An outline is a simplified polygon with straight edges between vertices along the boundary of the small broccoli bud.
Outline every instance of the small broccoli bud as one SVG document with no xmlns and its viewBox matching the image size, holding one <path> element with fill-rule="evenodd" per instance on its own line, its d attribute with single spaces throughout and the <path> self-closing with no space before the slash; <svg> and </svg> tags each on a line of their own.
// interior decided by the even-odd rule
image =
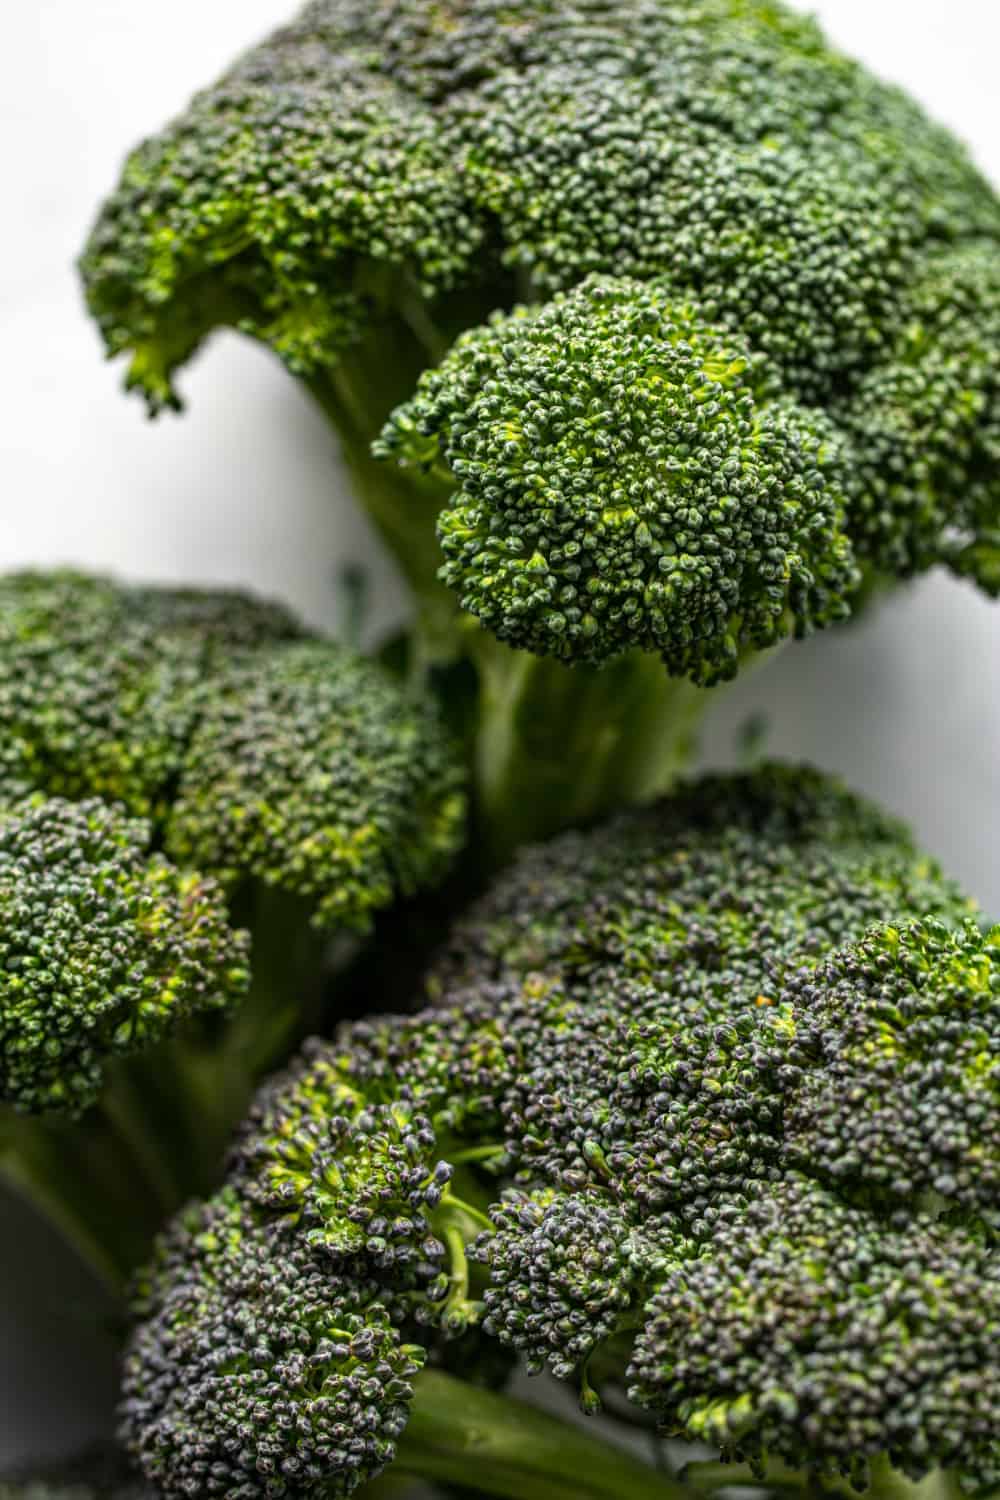
<svg viewBox="0 0 1000 1500">
<path fill-rule="evenodd" d="M 244 655 L 218 676 L 187 751 L 166 831 L 167 850 L 176 858 L 217 872 L 228 884 L 249 877 L 302 896 L 312 906 L 316 925 L 366 928 L 374 910 L 439 878 L 462 841 L 464 825 L 463 773 L 454 748 L 430 705 L 409 698 L 381 669 L 325 642 L 281 646 Z"/>
<path fill-rule="evenodd" d="M 595 277 L 537 309 L 520 308 L 461 338 L 440 367 L 423 375 L 417 396 L 391 419 L 375 452 L 413 464 L 443 465 L 458 487 L 438 526 L 445 559 L 442 577 L 456 589 L 463 606 L 506 643 L 568 660 L 602 662 L 635 646 L 658 651 L 671 671 L 703 682 L 734 674 L 742 647 L 767 647 L 794 627 L 799 634 L 844 616 L 857 576 L 845 534 L 835 435 L 821 413 L 756 397 L 764 374 L 744 340 L 711 325 L 693 308 L 674 304 L 659 285 Z"/>
<path fill-rule="evenodd" d="M 484 1293 L 483 1331 L 525 1355 L 529 1374 L 549 1368 L 556 1377 L 571 1379 L 601 1344 L 618 1332 L 643 1301 L 650 1283 L 670 1261 L 673 1248 L 670 1226 L 646 1228 L 620 1204 L 605 1199 L 601 1193 L 561 1194 L 545 1188 L 529 1194 L 512 1190 L 492 1211 L 494 1230 L 483 1234 L 472 1246 L 469 1254 L 489 1269 L 489 1284 Z M 595 1410 L 594 1393 L 584 1390 L 588 1410 Z"/>
<path fill-rule="evenodd" d="M 77 803 L 36 795 L 0 815 L 0 1097 L 25 1112 L 56 1111 L 78 1116 L 96 1101 L 110 1060 L 141 1050 L 166 1037 L 191 1015 L 229 1009 L 248 989 L 248 936 L 230 929 L 219 885 L 149 852 L 149 825 L 95 800 Z"/>
<path fill-rule="evenodd" d="M 364 1272 L 318 1265 L 288 1231 L 261 1229 L 230 1188 L 182 1214 L 160 1244 L 155 1262 L 139 1283 L 136 1297 L 146 1317 L 126 1353 L 124 1367 L 123 1437 L 133 1456 L 165 1497 L 212 1496 L 347 1495 L 393 1459 L 395 1440 L 405 1425 L 413 1378 L 423 1362 L 423 1350 L 403 1342 Z"/>
<path fill-rule="evenodd" d="M 784 1017 L 771 1054 L 787 1072 L 784 1124 L 785 1157 L 792 1166 L 824 1178 L 845 1194 L 859 1189 L 884 1201 L 951 1203 L 987 1216 L 1000 1226 L 1000 928 L 986 937 L 971 923 L 955 933 L 934 922 L 877 927 L 859 943 L 835 953 L 815 971 L 790 975 L 782 991 Z"/>
<path fill-rule="evenodd" d="M 766 1453 L 816 1474 L 849 1476 L 864 1488 L 871 1460 L 888 1452 L 895 1466 L 917 1479 L 936 1466 L 973 1470 L 995 1464 L 995 1433 L 1000 1411 L 1000 1375 L 994 1354 L 1000 1330 L 1000 1290 L 994 1250 L 963 1229 L 916 1215 L 901 1228 L 843 1202 L 808 1180 L 793 1178 L 750 1196 L 716 1204 L 691 1244 L 688 1258 L 668 1271 L 649 1304 L 628 1372 L 631 1396 L 691 1440 L 712 1443 L 728 1456 L 759 1462 Z"/>
<path fill-rule="evenodd" d="M 70 797 L 97 795 L 126 804 L 132 812 L 147 816 L 159 814 L 170 783 L 180 770 L 205 684 L 236 649 L 297 635 L 300 629 L 282 608 L 235 593 L 119 586 L 109 579 L 70 572 L 10 574 L 0 578 L 0 775 L 6 788 L 16 783 Z"/>
</svg>

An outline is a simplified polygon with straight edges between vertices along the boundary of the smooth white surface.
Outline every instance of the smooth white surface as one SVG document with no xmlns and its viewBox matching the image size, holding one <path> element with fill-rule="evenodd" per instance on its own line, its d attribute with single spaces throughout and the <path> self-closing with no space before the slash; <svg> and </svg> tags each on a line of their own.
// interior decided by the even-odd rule
<svg viewBox="0 0 1000 1500">
<path fill-rule="evenodd" d="M 289 599 L 317 624 L 334 623 L 337 562 L 366 559 L 379 597 L 374 628 L 397 622 L 406 607 L 392 569 L 372 548 L 370 531 L 340 485 L 333 440 L 305 398 L 269 356 L 232 336 L 221 336 L 182 379 L 190 408 L 184 419 L 146 423 L 139 403 L 119 394 L 119 370 L 102 364 L 96 335 L 84 316 L 72 265 L 97 202 L 111 186 L 124 150 L 159 125 L 234 55 L 290 13 L 286 0 L 173 0 L 162 6 L 138 6 L 134 0 L 24 0 L 4 8 L 5 104 L 0 156 L 4 224 L 0 300 L 0 494 L 0 567 L 66 561 L 154 578 L 243 584 Z M 933 577 L 895 598 L 871 622 L 797 646 L 720 698 L 705 733 L 705 756 L 715 764 L 731 758 L 736 730 L 748 714 L 763 712 L 771 723 L 768 749 L 832 767 L 912 820 L 926 843 L 1000 917 L 1000 611 L 945 577 Z M 26 1315 L 61 1271 L 62 1257 L 52 1237 L 2 1200 L 0 1211 L 0 1467 L 57 1442 L 69 1448 L 104 1421 L 112 1383 L 82 1283 L 80 1323 Z M 815 7 L 836 41 L 911 91 L 972 144 L 982 166 L 1000 182 L 1000 142 L 995 101 L 1000 12 L 987 0 L 827 0 Z"/>
</svg>

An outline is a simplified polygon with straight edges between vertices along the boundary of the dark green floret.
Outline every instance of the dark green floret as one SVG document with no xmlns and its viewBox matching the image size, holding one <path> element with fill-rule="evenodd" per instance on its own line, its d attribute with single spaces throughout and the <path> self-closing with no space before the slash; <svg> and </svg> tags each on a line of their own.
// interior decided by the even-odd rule
<svg viewBox="0 0 1000 1500">
<path fill-rule="evenodd" d="M 1000 1229 L 1000 927 L 986 936 L 971 922 L 956 932 L 932 921 L 874 928 L 860 943 L 838 951 L 814 971 L 791 975 L 781 989 L 779 1028 L 789 1035 L 776 1049 L 787 1090 L 784 1131 L 786 1159 L 844 1191 L 860 1190 L 879 1204 L 947 1200 L 986 1217 Z"/>
<path fill-rule="evenodd" d="M 664 1278 L 650 1301 L 628 1372 L 632 1396 L 686 1436 L 762 1465 L 769 1454 L 796 1468 L 846 1475 L 860 1488 L 869 1483 L 871 1463 L 885 1457 L 916 1481 L 934 1466 L 989 1478 L 996 1473 L 1000 1371 L 995 1354 L 1000 1327 L 1000 1265 L 996 1249 L 959 1227 L 918 1215 L 899 1226 L 845 1204 L 807 1179 L 791 1178 L 746 1198 L 718 1202 L 700 1226 L 688 1253 Z"/>
<path fill-rule="evenodd" d="M 123 586 L 107 578 L 69 571 L 13 573 L 0 577 L 0 773 L 5 784 L 17 782 L 65 797 L 103 796 L 143 816 L 159 816 L 184 759 L 205 684 L 235 652 L 300 634 L 300 627 L 281 607 L 237 593 Z"/>
<path fill-rule="evenodd" d="M 458 929 L 432 980 L 429 1009 L 356 1022 L 317 1042 L 260 1093 L 233 1150 L 224 1194 L 174 1225 L 141 1295 L 126 1370 L 123 1431 L 130 1450 L 168 1497 L 200 1492 L 282 1497 L 291 1478 L 308 1494 L 342 1493 L 389 1461 L 388 1432 L 402 1471 L 441 1478 L 453 1389 L 432 1370 L 456 1337 L 499 1346 L 577 1385 L 585 1411 L 627 1400 L 673 1435 L 708 1444 L 766 1488 L 778 1467 L 798 1485 L 851 1483 L 889 1496 L 938 1469 L 987 1487 L 1000 1473 L 996 942 L 969 922 L 970 906 L 895 822 L 816 773 L 767 766 L 753 775 L 704 778 L 653 807 L 523 854 Z M 382 1364 L 356 1450 L 337 1423 L 354 1390 L 340 1365 L 348 1335 L 323 1332 L 348 1307 L 378 1322 Z M 331 1441 L 321 1449 L 314 1385 L 286 1367 L 291 1327 L 302 1357 L 329 1374 Z M 603 1494 L 592 1479 L 567 1435 L 558 1472 L 580 1495 Z M 501 1473 L 493 1493 L 538 1496 Z M 441 1400 L 433 1460 L 422 1440 Z M 405 1397 L 392 1384 L 398 1358 L 409 1363 Z M 649 1470 L 649 1496 L 672 1482 Z M 296 1309 L 307 1284 L 310 1322 Z"/>
<path fill-rule="evenodd" d="M 153 1483 L 170 1490 L 179 1471 L 184 1473 L 182 1493 L 209 1496 L 322 1494 L 346 1495 L 393 1460 L 395 1439 L 404 1428 L 413 1378 L 423 1362 L 423 1349 L 404 1343 L 377 1296 L 378 1283 L 361 1268 L 339 1273 L 312 1258 L 305 1243 L 279 1228 L 260 1227 L 234 1193 L 224 1189 L 213 1201 L 185 1212 L 161 1241 L 156 1260 L 137 1286 L 138 1304 L 149 1321 L 132 1346 L 123 1371 L 130 1426 L 143 1434 L 133 1453 Z M 169 1339 L 170 1361 L 159 1358 L 159 1342 Z"/>
<path fill-rule="evenodd" d="M 538 308 L 521 308 L 460 339 L 440 366 L 423 376 L 416 399 L 395 413 L 375 451 L 410 465 L 438 468 L 458 488 L 439 523 L 446 581 L 456 589 L 462 604 L 501 640 L 545 655 L 600 663 L 636 646 L 660 653 L 670 671 L 704 681 L 735 674 L 742 649 L 767 647 L 793 628 L 799 634 L 846 614 L 857 577 L 845 524 L 835 431 L 819 412 L 762 396 L 768 367 L 739 336 L 711 326 L 694 307 L 672 303 L 665 285 L 596 276 Z"/>
<path fill-rule="evenodd" d="M 215 881 L 178 868 L 150 850 L 150 826 L 94 799 L 76 803 L 38 795 L 0 814 L 0 1098 L 22 1111 L 80 1114 L 97 1100 L 109 1061 L 152 1047 L 193 1015 L 230 1009 L 248 989 L 248 934 L 230 929 L 223 893 Z"/>
<path fill-rule="evenodd" d="M 32 788 L 69 797 L 102 796 L 152 820 L 154 835 L 177 862 L 217 877 L 230 887 L 255 881 L 300 899 L 319 927 L 365 927 L 374 911 L 441 878 L 463 838 L 465 803 L 460 757 L 431 702 L 410 695 L 380 667 L 329 641 L 311 638 L 283 608 L 236 593 L 127 586 L 76 572 L 12 574 L 0 579 L 0 790 L 8 798 Z"/>
<path fill-rule="evenodd" d="M 465 816 L 464 773 L 432 704 L 409 696 L 383 670 L 327 642 L 306 642 L 250 653 L 220 673 L 189 744 L 166 826 L 166 847 L 174 857 L 217 872 L 230 885 L 251 878 L 304 898 L 317 926 L 366 928 L 374 911 L 441 878 L 462 842 Z"/>
</svg>

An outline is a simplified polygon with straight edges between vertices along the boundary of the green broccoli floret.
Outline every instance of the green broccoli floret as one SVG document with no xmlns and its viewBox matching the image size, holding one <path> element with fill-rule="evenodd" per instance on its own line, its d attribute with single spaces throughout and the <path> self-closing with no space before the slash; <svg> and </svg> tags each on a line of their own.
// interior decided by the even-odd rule
<svg viewBox="0 0 1000 1500">
<path fill-rule="evenodd" d="M 538 652 L 603 659 L 631 643 L 663 651 L 675 672 L 702 671 L 701 638 L 771 636 L 786 594 L 798 623 L 825 624 L 846 614 L 857 582 L 849 560 L 897 575 L 947 560 L 992 587 L 994 556 L 999 501 L 988 458 L 995 448 L 996 276 L 1000 205 L 961 147 L 901 94 L 829 48 L 814 23 L 765 0 L 599 0 L 556 6 L 546 1 L 312 0 L 291 23 L 242 58 L 170 127 L 132 153 L 81 258 L 88 299 L 111 353 L 123 353 L 152 410 L 177 403 L 173 374 L 214 328 L 229 324 L 265 342 L 312 387 L 340 428 L 373 511 L 421 592 L 432 593 L 420 484 L 393 492 L 370 475 L 363 449 L 462 330 L 476 327 L 401 420 L 414 423 L 430 405 L 463 421 L 448 488 L 459 493 L 442 520 L 446 580 L 489 630 Z M 718 413 L 691 405 L 717 351 L 732 348 L 766 372 L 772 406 L 749 445 L 723 388 Z M 716 511 L 720 499 L 745 516 L 761 486 L 769 496 L 751 525 L 763 566 L 748 565 Z M 647 336 L 674 344 L 687 322 L 694 346 L 667 353 L 659 387 L 642 344 L 647 294 L 659 307 Z M 816 454 L 844 450 L 843 475 L 815 484 Z M 960 434 L 963 466 L 947 464 L 952 439 L 928 424 L 944 414 Z M 579 291 L 592 275 L 622 281 L 609 301 Z M 499 404 L 477 385 L 511 357 Z M 578 595 L 601 565 L 609 596 Z M 973 343 L 959 337 L 956 313 L 977 325 Z M 709 454 L 719 487 L 705 489 Z"/>
<path fill-rule="evenodd" d="M 190 1016 L 230 1009 L 249 989 L 249 934 L 230 929 L 223 892 L 215 881 L 178 868 L 150 850 L 150 826 L 96 800 L 73 803 L 39 794 L 0 814 L 0 1099 L 25 1112 L 59 1111 L 79 1116 L 98 1099 L 109 1060 L 145 1049 L 169 1035 Z"/>
<path fill-rule="evenodd" d="M 945 1199 L 987 1216 L 1000 1228 L 1000 927 L 985 939 L 971 923 L 955 932 L 927 921 L 898 927 L 879 926 L 857 944 L 832 954 L 815 972 L 792 975 L 783 985 L 780 1027 L 795 1036 L 792 1050 L 784 1037 L 775 1049 L 786 1078 L 784 1129 L 787 1160 L 840 1186 L 861 1184 L 882 1203 Z"/>
<path fill-rule="evenodd" d="M 816 409 L 766 399 L 767 370 L 742 339 L 672 301 L 662 284 L 596 277 L 534 310 L 521 308 L 460 339 L 440 367 L 424 377 L 418 397 L 393 418 L 376 450 L 413 464 L 443 462 L 460 487 L 440 519 L 444 579 L 457 589 L 463 606 L 503 641 L 545 655 L 602 662 L 638 645 L 661 654 L 670 671 L 704 681 L 735 674 L 741 647 L 767 647 L 793 626 L 798 634 L 848 613 L 846 599 L 858 579 L 845 526 L 835 430 Z"/>
<path fill-rule="evenodd" d="M 656 1409 L 664 1422 L 731 1455 L 761 1464 L 771 1454 L 800 1469 L 842 1474 L 864 1488 L 875 1457 L 889 1455 L 896 1468 L 918 1481 L 932 1468 L 956 1469 L 988 1483 L 996 1478 L 999 1455 L 996 1424 L 1000 1385 L 995 1349 L 1000 1320 L 1000 1269 L 996 1247 L 958 1227 L 917 1215 L 901 1226 L 845 1203 L 807 1179 L 789 1178 L 746 1197 L 716 1203 L 686 1255 L 668 1272 L 647 1305 L 628 1373 L 633 1398 Z"/>
<path fill-rule="evenodd" d="M 463 773 L 456 749 L 431 705 L 413 698 L 379 667 L 328 641 L 311 638 L 285 610 L 240 594 L 130 587 L 76 573 L 26 573 L 0 578 L 0 790 L 35 788 L 65 796 L 101 795 L 153 820 L 155 834 L 179 863 L 217 877 L 230 887 L 252 879 L 303 899 L 319 927 L 365 926 L 372 912 L 441 877 L 461 842 L 464 825 Z"/>
<path fill-rule="evenodd" d="M 142 816 L 160 815 L 170 785 L 182 766 L 204 684 L 238 650 L 300 635 L 301 629 L 283 608 L 236 593 L 120 586 L 110 579 L 68 571 L 15 573 L 0 577 L 0 770 L 4 783 L 16 781 L 70 798 L 98 795 L 123 804 Z"/>
<path fill-rule="evenodd" d="M 997 1076 L 1000 1068 L 999 930 L 987 937 L 969 921 L 970 906 L 894 822 L 816 773 L 768 767 L 750 776 L 705 778 L 657 806 L 523 855 L 459 928 L 431 983 L 433 1005 L 417 1015 L 368 1018 L 317 1042 L 261 1093 L 236 1143 L 222 1194 L 171 1229 L 140 1292 L 125 1378 L 124 1435 L 131 1451 L 163 1493 L 317 1494 L 345 1494 L 390 1458 L 406 1472 L 442 1478 L 443 1453 L 467 1453 L 463 1433 L 446 1429 L 461 1399 L 432 1367 L 448 1337 L 473 1335 L 517 1351 L 531 1369 L 577 1380 L 585 1411 L 614 1393 L 685 1439 L 710 1443 L 766 1487 L 778 1464 L 784 1487 L 849 1482 L 895 1496 L 937 1468 L 985 1486 L 1000 1476 Z M 350 1445 L 347 1306 L 381 1330 L 358 1357 L 357 1380 L 367 1380 L 369 1349 L 383 1353 L 366 1420 Z M 571 1432 L 560 1445 L 559 1481 L 580 1496 L 605 1494 Z M 672 1482 L 648 1470 L 647 1489 L 623 1471 L 620 1494 L 664 1494 Z M 484 1487 L 513 1497 L 538 1491 L 499 1470 Z M 403 1358 L 407 1391 L 393 1383 Z"/>
<path fill-rule="evenodd" d="M 319 1021 L 334 971 L 349 962 L 380 911 L 442 879 L 465 834 L 465 774 L 459 750 L 436 708 L 375 663 L 307 633 L 282 609 L 238 594 L 129 587 L 74 572 L 15 574 L 0 581 L 0 1104 L 0 1173 L 47 1211 L 109 1280 L 121 1279 L 170 1210 L 215 1182 L 226 1141 L 261 1076 Z"/>
<path fill-rule="evenodd" d="M 303 897 L 312 908 L 318 927 L 367 927 L 374 911 L 441 878 L 460 845 L 465 827 L 464 772 L 431 704 L 406 695 L 381 669 L 326 642 L 306 642 L 252 653 L 220 673 L 189 743 L 166 825 L 166 848 L 176 858 L 216 872 L 232 884 L 250 877 Z"/>
</svg>

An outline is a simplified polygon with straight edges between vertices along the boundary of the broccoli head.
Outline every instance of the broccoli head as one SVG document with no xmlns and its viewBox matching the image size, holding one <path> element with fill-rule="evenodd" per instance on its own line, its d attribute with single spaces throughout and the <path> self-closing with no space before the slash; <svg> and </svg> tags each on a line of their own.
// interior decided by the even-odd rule
<svg viewBox="0 0 1000 1500">
<path fill-rule="evenodd" d="M 431 704 L 410 697 L 381 669 L 326 642 L 309 641 L 252 653 L 220 674 L 189 743 L 166 827 L 166 846 L 174 857 L 219 872 L 230 884 L 248 876 L 300 896 L 310 904 L 318 927 L 367 927 L 373 911 L 440 878 L 462 841 L 465 811 L 463 770 Z"/>
<path fill-rule="evenodd" d="M 830 48 L 813 22 L 767 0 L 490 1 L 312 0 L 293 21 L 243 57 L 168 128 L 132 153 L 81 258 L 88 299 L 110 352 L 129 356 L 129 378 L 154 409 L 178 403 L 173 375 L 215 327 L 234 326 L 267 344 L 311 387 L 340 429 L 363 496 L 423 596 L 434 592 L 425 534 L 438 509 L 444 579 L 470 614 L 503 641 L 561 660 L 601 662 L 632 647 L 661 653 L 670 671 L 702 683 L 734 672 L 740 651 L 847 615 L 863 572 L 902 576 L 943 561 L 993 592 L 998 588 L 998 200 L 958 144 L 901 94 Z M 364 453 L 394 411 L 375 451 L 391 463 L 381 481 Z"/>
<path fill-rule="evenodd" d="M 120 586 L 107 578 L 69 571 L 14 573 L 0 577 L 0 772 L 5 783 L 17 781 L 68 797 L 103 796 L 145 816 L 159 814 L 184 758 L 204 682 L 236 652 L 300 634 L 299 627 L 282 608 L 235 593 Z"/>
<path fill-rule="evenodd" d="M 816 773 L 768 767 L 750 776 L 705 778 L 656 806 L 524 854 L 459 926 L 431 981 L 431 1006 L 416 1015 L 367 1018 L 315 1043 L 261 1092 L 232 1152 L 226 1187 L 171 1228 L 140 1291 L 125 1377 L 124 1438 L 163 1493 L 346 1494 L 392 1456 L 406 1472 L 437 1474 L 419 1440 L 440 1392 L 421 1367 L 458 1333 L 517 1352 L 530 1369 L 576 1379 L 587 1411 L 616 1390 L 673 1434 L 712 1445 L 765 1480 L 772 1464 L 862 1485 L 889 1465 L 913 1481 L 940 1467 L 985 1484 L 1000 1477 L 1000 1275 L 996 1121 L 1000 1099 L 1000 938 L 973 925 L 970 906 L 894 822 Z M 373 1403 L 360 1429 L 352 1427 L 348 1308 L 363 1321 L 366 1344 L 351 1369 Z M 231 1266 L 253 1260 L 252 1291 Z"/>
<path fill-rule="evenodd" d="M 767 375 L 740 338 L 671 300 L 661 284 L 596 277 L 532 311 L 523 308 L 459 339 L 441 366 L 423 378 L 420 395 L 392 419 L 377 450 L 415 463 L 443 461 L 461 487 L 440 519 L 444 579 L 458 590 L 463 606 L 505 642 L 547 655 L 601 662 L 637 645 L 659 652 L 671 668 L 699 680 L 735 673 L 740 647 L 767 647 L 793 626 L 799 633 L 844 615 L 855 572 L 836 464 L 836 433 L 821 411 L 759 397 Z"/>
<path fill-rule="evenodd" d="M 192 1015 L 227 1010 L 246 993 L 249 982 L 249 935 L 230 929 L 223 892 L 215 881 L 176 867 L 150 849 L 150 825 L 96 799 L 74 803 L 38 794 L 0 813 L 0 1098 L 24 1112 L 55 1111 L 79 1115 L 97 1100 L 109 1061 L 152 1046 Z"/>
<path fill-rule="evenodd" d="M 457 751 L 431 705 L 411 697 L 384 670 L 329 641 L 311 638 L 284 609 L 238 594 L 130 587 L 76 573 L 30 573 L 0 579 L 0 787 L 6 796 L 32 788 L 69 797 L 100 795 L 152 820 L 155 836 L 179 863 L 218 878 L 229 888 L 250 879 L 303 898 L 319 927 L 365 926 L 372 912 L 441 876 L 462 840 L 464 817 L 463 773 Z"/>
</svg>

